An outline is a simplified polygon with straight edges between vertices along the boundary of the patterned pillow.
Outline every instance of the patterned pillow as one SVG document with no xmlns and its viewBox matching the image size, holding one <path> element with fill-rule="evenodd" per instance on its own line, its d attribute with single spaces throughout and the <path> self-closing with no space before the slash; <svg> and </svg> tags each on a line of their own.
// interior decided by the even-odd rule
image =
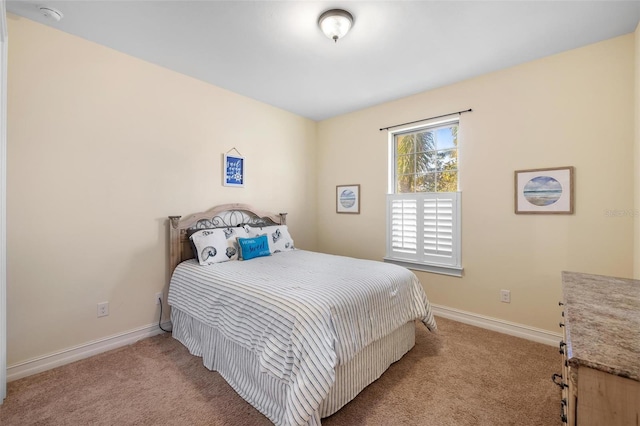
<svg viewBox="0 0 640 426">
<path fill-rule="evenodd" d="M 248 237 L 246 229 L 240 227 L 238 228 L 228 228 L 206 229 L 196 231 L 190 236 L 190 240 L 193 242 L 198 261 L 200 265 L 208 265 L 233 260 L 239 259 L 239 248 L 237 242 L 237 237 Z"/>
<path fill-rule="evenodd" d="M 251 227 L 248 229 L 249 235 L 253 237 L 266 234 L 267 236 L 271 253 L 276 253 L 284 251 L 289 251 L 295 249 L 293 240 L 289 233 L 286 225 L 275 225 L 277 226 L 255 227 L 256 228 Z"/>
<path fill-rule="evenodd" d="M 261 235 L 261 236 L 249 238 L 236 238 L 239 244 L 242 257 L 245 260 L 249 260 L 256 257 L 268 256 L 272 255 L 269 248 L 268 240 L 266 235 Z"/>
</svg>

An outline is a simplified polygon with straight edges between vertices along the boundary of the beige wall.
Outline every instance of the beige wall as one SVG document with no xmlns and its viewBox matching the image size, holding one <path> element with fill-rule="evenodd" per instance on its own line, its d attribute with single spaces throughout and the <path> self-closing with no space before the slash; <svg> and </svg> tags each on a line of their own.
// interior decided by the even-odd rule
<svg viewBox="0 0 640 426">
<path fill-rule="evenodd" d="M 607 217 L 606 210 L 627 210 L 633 208 L 634 94 L 634 37 L 627 35 L 452 85 L 321 122 L 318 127 L 318 247 L 320 251 L 381 260 L 385 253 L 385 196 L 387 189 L 387 133 L 377 129 L 390 125 L 469 108 L 474 112 L 461 115 L 461 127 L 462 255 L 465 277 L 457 278 L 417 272 L 432 303 L 556 332 L 559 313 L 557 302 L 561 297 L 560 272 L 566 270 L 630 277 L 633 273 L 633 219 L 629 216 Z M 576 171 L 575 200 L 575 215 L 514 215 L 513 170 L 574 165 Z M 360 216 L 335 214 L 335 184 L 361 184 L 362 204 Z M 499 289 L 511 289 L 512 303 L 499 302 Z"/>
<path fill-rule="evenodd" d="M 639 218 L 606 216 L 606 210 L 638 209 L 640 185 L 632 186 L 640 177 L 640 124 L 633 114 L 634 101 L 639 111 L 640 95 L 628 89 L 640 80 L 639 32 L 600 43 L 390 103 L 316 123 L 33 22 L 9 14 L 8 147 L 8 365 L 157 322 L 153 293 L 166 290 L 166 215 L 196 212 L 222 202 L 248 202 L 268 210 L 289 212 L 289 223 L 298 247 L 373 259 L 384 257 L 385 200 L 387 176 L 387 135 L 379 127 L 471 107 L 475 112 L 462 116 L 461 150 L 463 205 L 463 279 L 418 272 L 432 303 L 556 331 L 561 269 L 631 277 L 634 272 L 634 221 L 636 254 L 640 253 Z M 571 216 L 530 216 L 513 214 L 513 170 L 566 165 L 576 166 L 576 214 Z M 243 189 L 221 187 L 221 154 L 235 147 L 247 157 L 247 186 Z M 361 183 L 361 215 L 335 214 L 335 185 Z M 110 301 L 110 317 L 96 319 L 96 303 Z M 498 292 L 503 288 L 512 290 L 512 304 L 499 303 Z"/>
<path fill-rule="evenodd" d="M 194 213 L 221 203 L 248 202 L 267 210 L 289 212 L 289 225 L 299 248 L 315 249 L 315 221 L 316 189 L 315 155 L 317 123 L 16 16 L 9 15 L 8 126 L 8 197 L 7 227 L 8 365 L 157 322 L 159 311 L 154 302 L 154 292 L 167 291 L 167 215 Z M 246 158 L 246 187 L 242 189 L 221 186 L 221 155 L 235 146 Z M 110 316 L 96 319 L 96 304 L 103 301 L 110 301 Z"/>
<path fill-rule="evenodd" d="M 640 279 L 640 22 L 635 30 L 635 109 L 635 157 L 635 175 L 634 179 L 635 185 L 635 198 L 634 221 L 635 225 L 634 230 L 634 279 Z"/>
</svg>

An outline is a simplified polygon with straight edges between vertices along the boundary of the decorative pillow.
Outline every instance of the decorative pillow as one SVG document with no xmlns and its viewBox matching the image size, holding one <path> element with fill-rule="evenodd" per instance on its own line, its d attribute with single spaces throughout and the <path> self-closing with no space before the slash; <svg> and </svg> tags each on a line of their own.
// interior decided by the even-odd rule
<svg viewBox="0 0 640 426">
<path fill-rule="evenodd" d="M 202 229 L 187 229 L 186 234 L 187 237 L 189 241 L 189 244 L 192 250 L 194 257 L 198 261 L 199 257 L 198 251 L 191 237 L 194 233 L 202 231 Z M 207 229 L 210 230 L 212 229 Z"/>
<path fill-rule="evenodd" d="M 208 265 L 233 260 L 239 259 L 239 249 L 236 239 L 239 237 L 248 237 L 246 229 L 240 227 L 238 228 L 223 228 L 198 230 L 190 236 L 190 240 L 193 244 L 197 255 L 197 259 L 200 265 Z"/>
<path fill-rule="evenodd" d="M 241 255 L 244 260 L 248 260 L 256 257 L 269 256 L 271 255 L 268 240 L 266 235 L 256 237 L 248 238 L 237 238 L 240 247 Z"/>
<path fill-rule="evenodd" d="M 286 225 L 275 225 L 277 226 L 272 226 L 249 228 L 249 233 L 251 237 L 266 234 L 268 238 L 271 253 L 276 253 L 284 251 L 289 251 L 295 249 L 293 240 L 289 233 Z"/>
</svg>

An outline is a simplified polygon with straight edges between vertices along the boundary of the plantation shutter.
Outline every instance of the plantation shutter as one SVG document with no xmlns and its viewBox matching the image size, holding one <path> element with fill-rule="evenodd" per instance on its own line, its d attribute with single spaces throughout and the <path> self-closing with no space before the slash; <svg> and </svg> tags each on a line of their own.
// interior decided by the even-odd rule
<svg viewBox="0 0 640 426">
<path fill-rule="evenodd" d="M 417 213 L 419 200 L 415 197 L 403 195 L 390 200 L 391 236 L 391 246 L 392 252 L 406 258 L 417 260 L 419 251 L 418 248 L 418 217 Z"/>
<path fill-rule="evenodd" d="M 447 193 L 426 193 L 392 194 L 387 195 L 389 231 L 386 260 L 391 260 L 460 267 L 459 212 L 459 193 L 455 192 Z"/>
<path fill-rule="evenodd" d="M 454 251 L 454 236 L 457 231 L 456 226 L 456 206 L 458 195 L 457 193 L 431 193 L 423 199 L 424 224 L 423 239 L 424 261 L 452 265 L 457 265 L 457 256 Z"/>
</svg>

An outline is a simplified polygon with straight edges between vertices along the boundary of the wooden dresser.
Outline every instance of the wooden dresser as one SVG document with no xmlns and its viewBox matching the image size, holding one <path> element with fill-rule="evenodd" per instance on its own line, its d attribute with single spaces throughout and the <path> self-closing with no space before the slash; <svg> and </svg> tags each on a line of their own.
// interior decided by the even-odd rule
<svg viewBox="0 0 640 426">
<path fill-rule="evenodd" d="M 640 426 L 640 281 L 579 273 L 562 272 L 563 298 L 563 318 L 560 324 L 564 331 L 564 338 L 560 345 L 560 352 L 563 356 L 562 373 L 554 375 L 553 380 L 562 388 L 561 417 L 564 422 L 572 426 Z"/>
</svg>

